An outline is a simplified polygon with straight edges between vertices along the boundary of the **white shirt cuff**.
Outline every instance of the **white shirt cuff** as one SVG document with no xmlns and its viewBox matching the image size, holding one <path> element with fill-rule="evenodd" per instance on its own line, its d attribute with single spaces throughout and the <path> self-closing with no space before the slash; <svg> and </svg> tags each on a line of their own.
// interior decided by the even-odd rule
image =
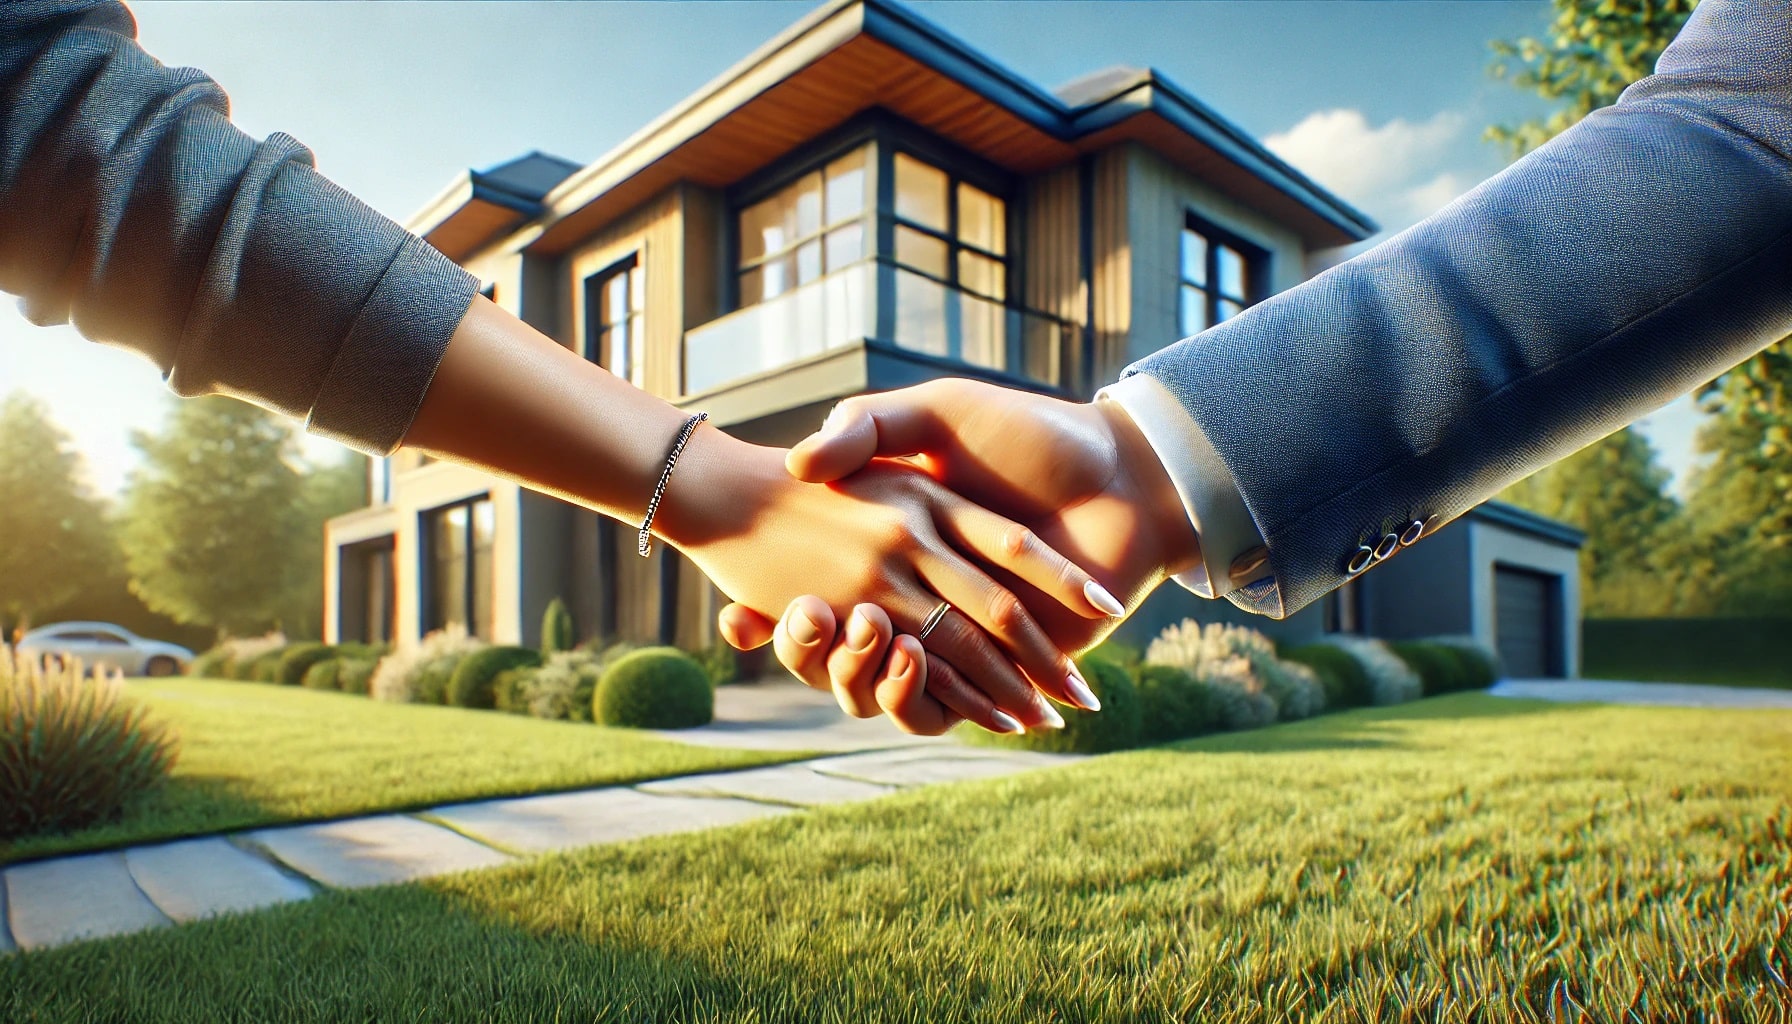
<svg viewBox="0 0 1792 1024">
<path fill-rule="evenodd" d="M 1140 372 L 1098 391 L 1096 401 L 1111 401 L 1120 406 L 1137 425 L 1173 483 L 1199 539 L 1203 564 L 1174 577 L 1177 583 L 1205 598 L 1220 598 L 1236 588 L 1229 570 L 1235 558 L 1264 543 L 1230 472 L 1198 424 L 1176 398 L 1157 380 Z"/>
</svg>

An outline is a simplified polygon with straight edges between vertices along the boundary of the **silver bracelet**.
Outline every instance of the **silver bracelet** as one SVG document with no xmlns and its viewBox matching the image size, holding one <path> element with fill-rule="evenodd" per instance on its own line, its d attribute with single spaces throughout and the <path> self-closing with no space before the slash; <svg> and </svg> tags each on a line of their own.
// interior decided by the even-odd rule
<svg viewBox="0 0 1792 1024">
<path fill-rule="evenodd" d="M 650 530 L 677 460 L 698 425 L 707 419 L 707 412 L 699 412 L 688 419 L 683 426 L 669 452 L 663 469 L 650 500 L 638 537 L 638 552 L 641 557 L 649 557 L 653 543 Z"/>
</svg>

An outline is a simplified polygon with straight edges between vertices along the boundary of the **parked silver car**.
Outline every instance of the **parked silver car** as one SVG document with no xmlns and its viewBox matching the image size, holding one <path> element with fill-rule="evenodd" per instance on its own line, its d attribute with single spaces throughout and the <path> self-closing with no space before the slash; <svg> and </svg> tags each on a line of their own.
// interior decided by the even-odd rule
<svg viewBox="0 0 1792 1024">
<path fill-rule="evenodd" d="M 34 629 L 24 635 L 18 645 L 19 653 L 33 657 L 53 656 L 78 659 L 89 668 L 115 669 L 127 675 L 168 676 L 181 673 L 194 657 L 193 651 L 178 645 L 142 638 L 115 624 L 95 622 L 63 622 Z"/>
</svg>

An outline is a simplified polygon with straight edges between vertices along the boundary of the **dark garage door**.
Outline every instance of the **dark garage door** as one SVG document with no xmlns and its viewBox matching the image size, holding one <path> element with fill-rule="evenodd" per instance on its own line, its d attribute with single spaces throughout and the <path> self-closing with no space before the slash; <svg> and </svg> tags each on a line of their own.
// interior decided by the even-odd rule
<svg viewBox="0 0 1792 1024">
<path fill-rule="evenodd" d="M 1495 568 L 1496 642 L 1506 675 L 1515 678 L 1534 678 L 1560 675 L 1563 660 L 1559 648 L 1561 640 L 1557 627 L 1556 597 L 1561 577 L 1501 566 Z"/>
</svg>

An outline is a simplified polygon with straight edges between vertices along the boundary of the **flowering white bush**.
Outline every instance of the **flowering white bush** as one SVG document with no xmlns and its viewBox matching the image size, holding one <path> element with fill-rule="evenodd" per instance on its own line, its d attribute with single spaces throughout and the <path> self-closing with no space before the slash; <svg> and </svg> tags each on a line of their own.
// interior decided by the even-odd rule
<svg viewBox="0 0 1792 1024">
<path fill-rule="evenodd" d="M 1261 678 L 1248 658 L 1238 656 L 1208 660 L 1195 677 L 1196 684 L 1208 687 L 1216 700 L 1221 724 L 1230 731 L 1257 728 L 1275 723 L 1278 711 L 1275 701 L 1263 690 Z"/>
<path fill-rule="evenodd" d="M 1402 703 L 1418 699 L 1422 694 L 1421 678 L 1381 640 L 1343 635 L 1333 635 L 1324 638 L 1323 642 L 1333 645 L 1352 655 L 1363 669 L 1369 680 L 1373 704 L 1380 706 Z"/>
<path fill-rule="evenodd" d="M 531 671 L 522 685 L 522 701 L 532 717 L 559 720 L 573 718 L 581 696 L 588 705 L 600 667 L 600 658 L 586 651 L 572 650 L 552 653 L 542 666 Z"/>
<path fill-rule="evenodd" d="M 1204 626 L 1190 619 L 1167 628 L 1146 650 L 1145 663 L 1184 668 L 1197 681 L 1219 691 L 1222 719 L 1229 728 L 1250 728 L 1280 719 L 1290 720 L 1308 717 L 1324 709 L 1324 692 L 1316 674 L 1305 666 L 1279 660 L 1272 642 L 1260 632 L 1244 627 L 1219 623 Z"/>
<path fill-rule="evenodd" d="M 1294 720 L 1310 717 L 1323 711 L 1325 707 L 1325 690 L 1316 672 L 1307 665 L 1270 658 L 1257 664 L 1257 669 L 1262 677 L 1265 691 L 1275 702 L 1280 720 Z"/>
<path fill-rule="evenodd" d="M 463 625 L 451 624 L 445 628 L 429 633 L 418 644 L 395 650 L 380 660 L 370 684 L 370 694 L 377 699 L 391 702 L 408 703 L 417 701 L 418 683 L 428 667 L 447 659 L 456 659 L 484 646 L 484 642 L 470 636 Z"/>
</svg>

